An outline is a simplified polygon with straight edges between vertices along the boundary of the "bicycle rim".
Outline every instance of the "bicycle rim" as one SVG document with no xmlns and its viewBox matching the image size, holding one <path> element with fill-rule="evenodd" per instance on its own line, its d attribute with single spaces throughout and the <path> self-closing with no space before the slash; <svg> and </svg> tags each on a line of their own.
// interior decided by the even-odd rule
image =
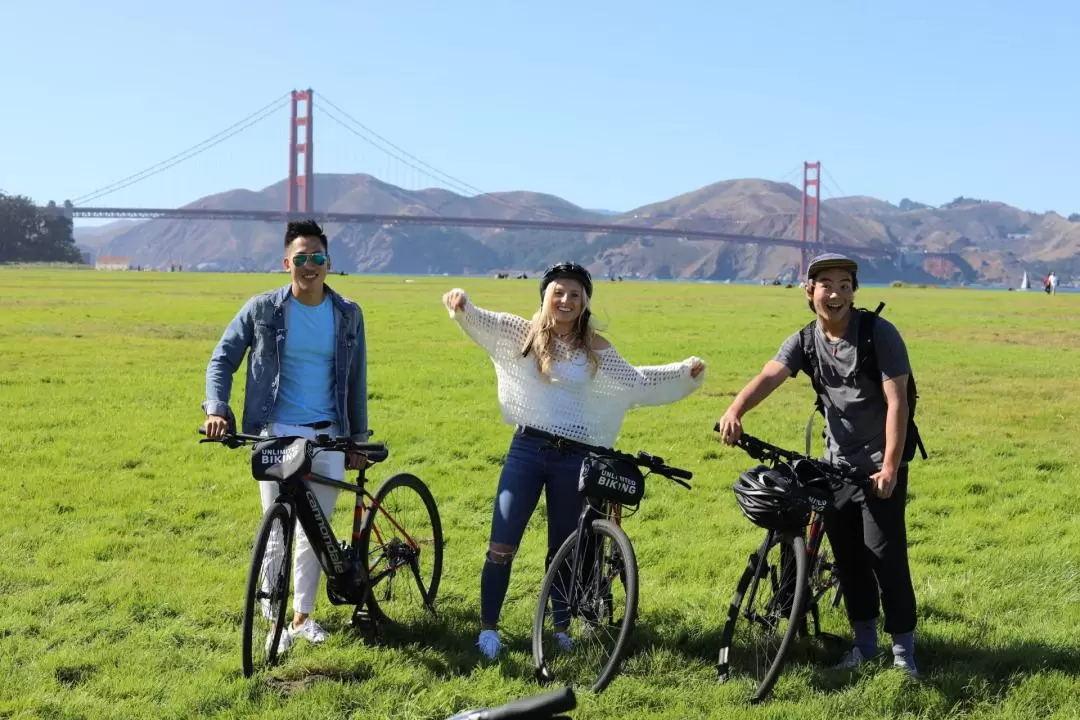
<svg viewBox="0 0 1080 720">
<path fill-rule="evenodd" d="M 587 687 L 594 693 L 602 692 L 614 677 L 626 652 L 636 619 L 638 599 L 638 579 L 636 557 L 629 539 L 621 528 L 607 520 L 594 520 L 588 528 L 586 541 L 579 546 L 579 532 L 572 534 L 557 551 L 545 575 L 538 601 L 533 630 L 533 660 L 538 677 L 546 683 L 556 679 L 561 683 Z M 572 641 L 572 647 L 565 649 L 555 637 L 557 631 L 565 631 Z M 575 550 L 580 564 L 579 572 L 574 576 Z"/>
<path fill-rule="evenodd" d="M 722 635 L 718 664 L 718 673 L 722 681 L 730 678 L 733 665 L 748 670 L 758 682 L 750 702 L 759 702 L 769 695 L 780 674 L 804 613 L 808 587 L 805 542 L 801 535 L 785 536 L 770 532 L 759 548 L 750 556 L 745 570 L 736 588 Z"/>
<path fill-rule="evenodd" d="M 278 645 L 286 620 L 293 533 L 290 513 L 285 505 L 276 503 L 265 513 L 254 542 L 246 589 L 242 647 L 242 664 L 245 677 L 250 677 L 260 665 L 273 666 L 278 662 Z"/>
<path fill-rule="evenodd" d="M 372 506 L 368 508 L 362 523 L 359 537 L 360 561 L 367 570 L 371 582 L 367 602 L 369 609 L 383 620 L 398 624 L 405 624 L 419 620 L 426 613 L 432 613 L 441 578 L 443 558 L 443 539 L 441 522 L 435 500 L 426 485 L 414 475 L 403 473 L 388 478 L 376 491 Z"/>
</svg>

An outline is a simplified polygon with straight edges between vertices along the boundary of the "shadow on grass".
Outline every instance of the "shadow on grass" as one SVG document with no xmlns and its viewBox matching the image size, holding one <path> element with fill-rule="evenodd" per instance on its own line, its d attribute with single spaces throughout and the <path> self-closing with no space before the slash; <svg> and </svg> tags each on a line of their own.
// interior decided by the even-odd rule
<svg viewBox="0 0 1080 720">
<path fill-rule="evenodd" d="M 356 627 L 343 626 L 342 630 L 368 645 L 389 649 L 430 672 L 433 676 L 443 679 L 469 675 L 479 667 L 497 667 L 502 675 L 508 678 L 533 679 L 530 638 L 520 638 L 503 632 L 504 649 L 497 661 L 488 661 L 481 656 L 476 644 L 480 625 L 479 607 L 458 598 L 448 598 L 436 606 L 437 618 L 426 615 L 412 623 L 379 622 L 375 631 L 367 623 Z"/>
<path fill-rule="evenodd" d="M 917 634 L 916 659 L 922 677 L 920 682 L 935 688 L 952 704 L 957 705 L 980 700 L 1002 700 L 1020 677 L 1046 672 L 1059 672 L 1075 678 L 1080 676 L 1080 655 L 1075 648 L 1056 647 L 1026 640 L 1010 641 L 991 646 L 982 646 L 943 639 L 925 630 Z M 853 684 L 861 673 L 848 671 L 835 671 L 826 666 L 815 666 L 813 670 L 813 686 L 820 691 L 839 691 Z M 972 625 L 975 620 L 925 604 L 921 611 L 928 617 Z M 886 634 L 880 653 L 867 672 L 892 671 L 892 659 Z"/>
</svg>

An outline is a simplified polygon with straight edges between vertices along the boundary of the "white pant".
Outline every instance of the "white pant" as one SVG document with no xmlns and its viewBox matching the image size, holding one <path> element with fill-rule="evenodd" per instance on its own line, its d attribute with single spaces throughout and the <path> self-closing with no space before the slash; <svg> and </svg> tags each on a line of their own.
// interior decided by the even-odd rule
<svg viewBox="0 0 1080 720">
<path fill-rule="evenodd" d="M 321 571 L 318 559 L 301 525 L 296 522 L 294 586 L 294 612 L 310 614 L 314 607 Z M 312 461 L 312 472 L 340 481 L 345 479 L 345 453 L 325 451 L 317 452 Z M 336 425 L 317 431 L 308 427 L 273 423 L 260 434 L 264 436 L 300 436 L 314 439 L 317 434 L 327 434 L 333 437 L 340 435 L 340 428 Z M 309 482 L 311 489 L 328 521 L 331 517 L 340 491 L 336 488 L 313 482 Z M 263 513 L 267 510 L 278 496 L 278 484 L 271 481 L 259 481 Z M 271 567 L 277 567 L 282 550 L 280 537 L 273 534 L 267 548 L 267 560 Z"/>
</svg>

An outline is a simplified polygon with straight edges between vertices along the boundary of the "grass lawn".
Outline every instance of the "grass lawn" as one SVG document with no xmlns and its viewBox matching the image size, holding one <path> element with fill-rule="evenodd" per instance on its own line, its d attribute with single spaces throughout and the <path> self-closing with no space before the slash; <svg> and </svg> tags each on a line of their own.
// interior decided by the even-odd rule
<svg viewBox="0 0 1080 720">
<path fill-rule="evenodd" d="M 479 585 L 495 485 L 511 432 L 499 418 L 493 369 L 485 353 L 464 336 L 439 303 L 443 291 L 461 284 L 479 305 L 530 316 L 536 305 L 536 281 L 443 278 L 335 277 L 331 286 L 362 303 L 368 331 L 371 425 L 391 449 L 390 459 L 371 472 L 373 486 L 391 472 L 411 471 L 429 483 L 439 504 L 447 543 L 438 617 L 377 646 L 345 628 L 351 608 L 331 606 L 321 591 L 315 615 L 333 635 L 324 646 L 297 645 L 275 669 L 245 680 L 240 667 L 240 622 L 251 543 L 262 511 L 245 452 L 197 444 L 207 358 L 225 326 L 249 295 L 285 283 L 284 275 L 116 273 L 22 268 L 0 270 L 0 425 L 5 429 L 0 555 L 0 718 L 439 718 L 541 691 L 532 678 L 530 631 L 546 550 L 544 510 L 538 507 L 517 557 L 501 626 L 509 650 L 499 663 L 478 663 Z M 711 427 L 736 392 L 810 315 L 800 291 L 772 287 L 630 282 L 597 284 L 595 307 L 609 337 L 633 365 L 655 364 L 697 355 L 710 363 L 704 389 L 678 404 L 631 411 L 619 439 L 622 449 L 650 451 L 695 472 L 692 492 L 655 477 L 640 512 L 625 522 L 640 566 L 640 613 L 631 656 L 606 693 L 581 696 L 575 718 L 717 717 L 780 718 L 1080 718 L 1080 295 L 904 288 L 862 288 L 858 302 L 872 308 L 880 298 L 906 339 L 920 387 L 919 422 L 931 458 L 913 462 L 908 524 L 920 619 L 917 653 L 926 681 L 916 685 L 883 665 L 855 674 L 829 671 L 826 652 L 787 668 L 768 704 L 750 707 L 748 677 L 717 684 L 714 663 L 724 613 L 746 557 L 763 535 L 738 512 L 729 486 L 753 460 L 716 440 Z M 813 397 L 802 375 L 744 419 L 748 433 L 799 450 Z M 352 520 L 344 497 L 333 520 L 341 537 Z M 243 369 L 234 384 L 234 408 L 242 405 Z M 843 632 L 838 610 L 827 624 Z"/>
</svg>

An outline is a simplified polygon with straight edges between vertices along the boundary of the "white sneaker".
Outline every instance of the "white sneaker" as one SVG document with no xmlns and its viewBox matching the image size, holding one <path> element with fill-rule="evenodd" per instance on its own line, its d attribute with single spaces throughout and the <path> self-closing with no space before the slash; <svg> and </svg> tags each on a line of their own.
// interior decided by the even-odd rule
<svg viewBox="0 0 1080 720">
<path fill-rule="evenodd" d="M 913 661 L 904 656 L 898 655 L 894 655 L 893 667 L 904 672 L 914 679 L 922 679 Z"/>
<path fill-rule="evenodd" d="M 478 640 L 477 645 L 482 655 L 489 659 L 493 659 L 497 656 L 502 645 L 497 631 L 493 630 L 483 630 L 480 634 Z"/>
<path fill-rule="evenodd" d="M 328 633 L 315 621 L 308 617 L 302 625 L 298 628 L 294 627 L 292 623 L 289 624 L 288 631 L 293 639 L 300 637 L 305 639 L 313 644 L 323 643 L 328 638 Z"/>
<path fill-rule="evenodd" d="M 294 637 L 290 630 L 290 625 L 287 625 L 282 631 L 278 642 L 277 655 L 279 657 L 283 656 L 293 643 Z M 267 655 L 269 655 L 274 632 L 273 627 L 268 634 L 264 645 L 264 649 Z"/>
<path fill-rule="evenodd" d="M 842 657 L 840 662 L 833 667 L 834 670 L 847 670 L 854 669 L 863 664 L 868 662 L 868 658 L 864 657 L 860 649 L 856 645 Z"/>
</svg>

